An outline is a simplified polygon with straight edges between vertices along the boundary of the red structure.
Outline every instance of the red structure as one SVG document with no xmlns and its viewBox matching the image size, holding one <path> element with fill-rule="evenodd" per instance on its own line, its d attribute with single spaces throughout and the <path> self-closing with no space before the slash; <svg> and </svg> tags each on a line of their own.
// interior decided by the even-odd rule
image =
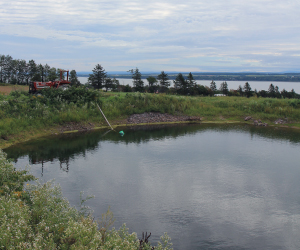
<svg viewBox="0 0 300 250">
<path fill-rule="evenodd" d="M 70 82 L 68 81 L 69 75 L 69 71 L 67 70 L 60 70 L 60 80 L 58 81 L 40 82 L 31 82 L 29 85 L 29 93 L 35 93 L 44 89 L 51 88 L 67 88 L 70 86 Z M 63 80 L 62 77 L 64 72 L 67 72 L 67 80 Z"/>
</svg>

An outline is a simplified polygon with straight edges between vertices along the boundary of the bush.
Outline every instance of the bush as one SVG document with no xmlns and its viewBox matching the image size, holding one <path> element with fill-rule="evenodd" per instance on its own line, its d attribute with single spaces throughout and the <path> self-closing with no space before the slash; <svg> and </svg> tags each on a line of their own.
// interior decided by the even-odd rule
<svg viewBox="0 0 300 250">
<path fill-rule="evenodd" d="M 0 188 L 1 192 L 0 201 L 0 249 L 106 249 L 145 249 L 152 249 L 151 245 L 148 243 L 140 247 L 140 242 L 135 233 L 130 234 L 124 224 L 119 230 L 114 229 L 108 230 L 109 223 L 99 223 L 103 226 L 99 231 L 99 225 L 92 219 L 90 215 L 85 215 L 74 208 L 70 206 L 69 202 L 63 197 L 59 186 L 54 186 L 51 181 L 44 184 L 27 184 L 24 187 L 24 182 L 35 179 L 32 175 L 29 175 L 27 170 L 16 170 L 11 162 L 6 159 L 6 155 L 0 149 Z M 166 250 L 171 249 L 170 240 L 166 234 L 162 239 L 162 243 L 158 243 L 157 249 L 162 250 Z M 112 214 L 108 209 L 107 216 L 102 216 L 112 221 Z"/>
</svg>

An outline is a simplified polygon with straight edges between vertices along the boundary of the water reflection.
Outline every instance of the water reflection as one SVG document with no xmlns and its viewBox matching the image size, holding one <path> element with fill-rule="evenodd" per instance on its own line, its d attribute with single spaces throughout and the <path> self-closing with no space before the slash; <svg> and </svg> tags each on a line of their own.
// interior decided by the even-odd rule
<svg viewBox="0 0 300 250">
<path fill-rule="evenodd" d="M 119 128 L 125 132 L 124 138 L 115 132 L 97 131 L 81 134 L 66 135 L 29 142 L 6 149 L 8 156 L 16 161 L 16 165 L 23 167 L 26 161 L 33 163 L 33 171 L 39 175 L 43 166 L 43 180 L 54 179 L 61 184 L 63 192 L 73 205 L 78 201 L 80 190 L 97 196 L 90 204 L 95 211 L 94 216 L 99 217 L 110 205 L 116 217 L 116 228 L 125 221 L 130 229 L 137 232 L 140 236 L 141 232 L 152 232 L 151 241 L 155 242 L 166 230 L 172 238 L 174 249 L 299 249 L 300 243 L 300 170 L 299 166 L 300 132 L 296 130 L 256 127 L 245 125 L 191 125 L 143 127 L 129 127 Z M 60 170 L 60 163 L 65 169 Z"/>
<path fill-rule="evenodd" d="M 170 138 L 175 138 L 186 136 L 191 136 L 197 133 L 203 133 L 208 131 L 225 132 L 233 131 L 237 132 L 250 133 L 252 138 L 257 136 L 274 140 L 283 141 L 295 144 L 299 144 L 300 140 L 300 131 L 285 128 L 267 127 L 256 127 L 248 125 L 226 124 L 192 124 L 145 126 L 132 126 L 117 128 L 124 131 L 127 136 L 121 137 L 116 131 L 106 130 L 102 130 L 79 133 L 63 134 L 49 137 L 45 137 L 12 146 L 4 150 L 13 161 L 17 162 L 18 158 L 28 155 L 30 164 L 42 164 L 49 161 L 59 160 L 62 170 L 68 171 L 70 159 L 75 159 L 77 155 L 85 156 L 87 151 L 94 151 L 101 146 L 101 141 L 108 141 L 116 143 L 123 143 L 127 144 L 132 143 L 137 144 L 146 143 L 152 140 L 164 140 Z"/>
</svg>

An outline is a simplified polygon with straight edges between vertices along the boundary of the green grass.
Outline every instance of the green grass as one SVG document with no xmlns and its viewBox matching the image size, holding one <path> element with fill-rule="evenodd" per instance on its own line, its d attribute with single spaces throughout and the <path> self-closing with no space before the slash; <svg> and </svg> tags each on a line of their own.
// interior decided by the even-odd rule
<svg viewBox="0 0 300 250">
<path fill-rule="evenodd" d="M 3 145 L 7 142 L 19 141 L 27 137 L 34 135 L 48 134 L 58 127 L 68 123 L 93 123 L 96 127 L 106 123 L 105 122 L 97 106 L 98 103 L 106 116 L 111 123 L 117 120 L 124 119 L 132 114 L 148 112 L 154 112 L 167 113 L 175 115 L 201 116 L 203 121 L 243 121 L 245 116 L 251 116 L 255 119 L 260 119 L 266 122 L 271 123 L 280 118 L 287 118 L 291 123 L 300 124 L 300 100 L 293 99 L 258 98 L 232 97 L 194 97 L 160 94 L 155 94 L 99 92 L 82 88 L 76 89 L 72 88 L 69 92 L 65 91 L 51 90 L 45 93 L 41 96 L 30 95 L 25 92 L 17 91 L 11 92 L 9 96 L 0 95 L 0 145 Z"/>
</svg>

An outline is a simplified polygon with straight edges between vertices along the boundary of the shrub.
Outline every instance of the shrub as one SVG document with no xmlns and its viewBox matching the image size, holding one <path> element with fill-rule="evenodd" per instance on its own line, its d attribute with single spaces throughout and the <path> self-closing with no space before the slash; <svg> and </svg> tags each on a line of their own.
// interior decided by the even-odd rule
<svg viewBox="0 0 300 250">
<path fill-rule="evenodd" d="M 140 243 L 135 233 L 130 234 L 124 224 L 118 231 L 114 228 L 110 230 L 107 229 L 113 220 L 113 216 L 109 209 L 103 220 L 100 224 L 102 227 L 98 231 L 98 224 L 88 215 L 81 213 L 74 208 L 70 206 L 69 202 L 63 197 L 59 186 L 54 186 L 52 182 L 48 182 L 44 184 L 28 184 L 24 187 L 24 182 L 35 179 L 32 175 L 29 175 L 27 170 L 16 170 L 11 162 L 6 159 L 6 155 L 0 149 L 0 188 L 1 192 L 0 201 L 0 249 L 101 249 L 105 250 L 112 249 L 152 249 L 151 245 L 147 244 L 140 248 Z M 163 250 L 171 249 L 169 238 L 165 235 L 162 239 L 162 243 L 158 243 L 158 249 Z"/>
</svg>

